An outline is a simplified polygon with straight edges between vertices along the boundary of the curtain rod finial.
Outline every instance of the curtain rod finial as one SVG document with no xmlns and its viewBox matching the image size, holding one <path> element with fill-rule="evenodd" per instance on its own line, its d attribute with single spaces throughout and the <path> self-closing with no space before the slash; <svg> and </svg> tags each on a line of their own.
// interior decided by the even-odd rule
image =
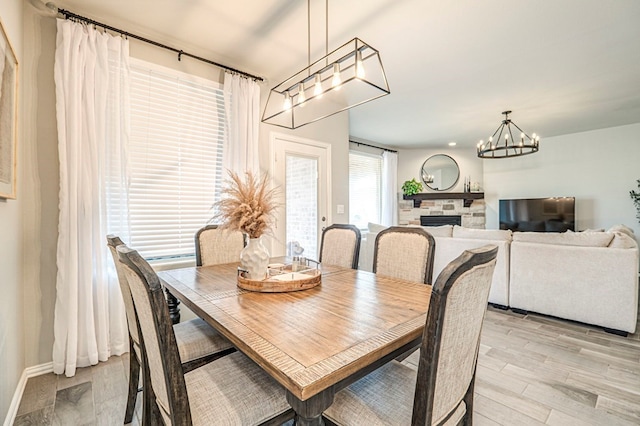
<svg viewBox="0 0 640 426">
<path fill-rule="evenodd" d="M 48 16 L 54 16 L 58 14 L 58 9 L 56 5 L 52 2 L 45 2 L 41 0 L 29 0 L 29 2 L 41 15 Z"/>
</svg>

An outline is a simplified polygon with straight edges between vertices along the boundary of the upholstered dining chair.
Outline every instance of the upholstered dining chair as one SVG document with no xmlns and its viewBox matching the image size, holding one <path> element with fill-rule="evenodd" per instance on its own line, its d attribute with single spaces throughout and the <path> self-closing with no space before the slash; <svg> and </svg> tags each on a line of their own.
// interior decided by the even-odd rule
<svg viewBox="0 0 640 426">
<path fill-rule="evenodd" d="M 293 412 L 286 400 L 284 388 L 271 378 L 258 366 L 239 351 L 187 372 L 183 369 L 175 335 L 158 276 L 149 265 L 136 251 L 121 245 L 116 249 L 131 291 L 137 315 L 142 344 L 144 373 L 149 377 L 156 402 L 152 424 L 179 425 L 193 425 L 234 424 L 242 425 L 279 424 L 293 417 Z"/>
<path fill-rule="evenodd" d="M 378 233 L 375 243 L 373 262 L 373 272 L 380 275 L 428 284 L 432 284 L 432 277 L 435 252 L 435 240 L 431 235 L 421 228 L 413 227 L 396 227 L 388 228 Z"/>
<path fill-rule="evenodd" d="M 240 261 L 240 253 L 245 245 L 245 240 L 244 235 L 240 232 L 220 229 L 219 225 L 207 225 L 197 231 L 195 235 L 196 266 L 206 266 Z"/>
<path fill-rule="evenodd" d="M 452 425 L 461 424 L 470 425 L 472 421 L 475 374 L 482 326 L 498 248 L 490 245 L 465 251 L 442 271 L 433 286 L 421 347 L 417 372 L 412 368 L 394 360 L 337 393 L 332 405 L 323 413 L 329 424 L 346 425 L 364 424 L 369 425 Z"/>
<path fill-rule="evenodd" d="M 361 238 L 361 234 L 357 226 L 346 224 L 333 224 L 323 230 L 320 252 L 319 261 L 324 264 L 341 266 L 347 268 L 357 269 L 358 265 Z"/>
<path fill-rule="evenodd" d="M 212 361 L 235 351 L 235 349 L 229 341 L 218 333 L 203 320 L 199 318 L 174 325 L 175 335 L 181 363 L 185 371 L 189 371 L 199 366 Z M 119 237 L 108 234 L 107 239 L 109 248 L 113 257 L 120 287 L 124 302 L 130 341 L 130 363 L 129 386 L 124 423 L 131 423 L 138 391 L 141 363 L 142 359 L 141 346 L 134 306 L 131 294 L 121 262 L 119 262 L 116 250 L 119 246 L 126 247 Z M 150 406 L 146 400 L 143 406 L 148 412 Z M 147 396 L 143 387 L 143 398 Z M 142 412 L 144 416 L 149 414 Z"/>
</svg>

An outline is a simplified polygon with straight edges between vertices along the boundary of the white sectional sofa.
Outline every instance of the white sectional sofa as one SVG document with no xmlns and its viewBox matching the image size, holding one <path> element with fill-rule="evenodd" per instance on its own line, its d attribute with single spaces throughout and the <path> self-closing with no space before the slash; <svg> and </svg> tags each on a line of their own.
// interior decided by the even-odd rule
<svg viewBox="0 0 640 426">
<path fill-rule="evenodd" d="M 511 268 L 509 282 L 509 306 L 516 309 L 541 313 L 563 318 L 601 326 L 607 329 L 633 333 L 637 325 L 639 252 L 635 239 L 622 232 L 539 233 L 515 232 L 511 246 Z"/>
<path fill-rule="evenodd" d="M 434 280 L 443 268 L 465 250 L 491 244 L 499 246 L 497 262 L 489 297 L 489 303 L 522 311 L 530 311 L 601 326 L 609 331 L 635 333 L 638 311 L 638 275 L 639 255 L 638 246 L 632 231 L 625 226 L 617 226 L 606 232 L 552 233 L 514 232 L 503 230 L 479 230 L 446 225 L 424 228 L 435 237 L 436 244 L 433 276 Z M 386 227 L 370 223 L 368 232 L 363 232 L 359 269 L 371 271 L 376 234 Z"/>
<path fill-rule="evenodd" d="M 485 230 L 465 228 L 458 226 L 445 225 L 432 227 L 424 227 L 434 238 L 436 242 L 436 249 L 434 261 L 433 278 L 434 280 L 448 263 L 456 258 L 465 250 L 481 247 L 487 244 L 493 244 L 499 246 L 497 261 L 489 296 L 489 302 L 504 307 L 508 306 L 509 300 L 509 248 L 512 238 L 511 231 L 499 230 Z M 387 227 L 369 223 L 369 232 L 363 233 L 360 256 L 359 269 L 372 271 L 373 255 L 376 234 Z"/>
</svg>

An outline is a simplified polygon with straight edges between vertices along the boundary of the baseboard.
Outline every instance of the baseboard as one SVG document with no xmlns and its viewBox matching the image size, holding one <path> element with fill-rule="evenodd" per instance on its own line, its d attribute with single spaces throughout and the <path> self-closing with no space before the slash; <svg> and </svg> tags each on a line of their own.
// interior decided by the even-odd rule
<svg viewBox="0 0 640 426">
<path fill-rule="evenodd" d="M 24 370 L 16 387 L 7 415 L 4 422 L 4 426 L 9 426 L 13 425 L 27 381 L 29 378 L 53 372 L 53 366 L 52 362 L 29 367 Z"/>
</svg>

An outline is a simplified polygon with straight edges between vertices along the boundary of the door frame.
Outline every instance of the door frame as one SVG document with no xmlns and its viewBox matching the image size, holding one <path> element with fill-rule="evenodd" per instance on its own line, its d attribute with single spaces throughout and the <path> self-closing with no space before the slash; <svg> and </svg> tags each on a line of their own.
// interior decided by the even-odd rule
<svg viewBox="0 0 640 426">
<path fill-rule="evenodd" d="M 299 137 L 284 133 L 276 132 L 271 132 L 269 139 L 270 171 L 270 175 L 272 188 L 276 187 L 274 179 L 276 167 L 276 140 L 278 139 L 302 145 L 307 145 L 311 147 L 325 149 L 327 159 L 326 170 L 327 174 L 326 183 L 326 210 L 325 214 L 326 220 L 324 227 L 332 224 L 332 210 L 333 206 L 332 199 L 332 146 L 330 143 L 314 139 Z M 273 255 L 277 243 L 276 238 L 271 238 L 270 245 L 270 253 Z M 280 195 L 284 198 L 284 194 Z M 276 233 L 274 229 L 274 237 Z"/>
</svg>

